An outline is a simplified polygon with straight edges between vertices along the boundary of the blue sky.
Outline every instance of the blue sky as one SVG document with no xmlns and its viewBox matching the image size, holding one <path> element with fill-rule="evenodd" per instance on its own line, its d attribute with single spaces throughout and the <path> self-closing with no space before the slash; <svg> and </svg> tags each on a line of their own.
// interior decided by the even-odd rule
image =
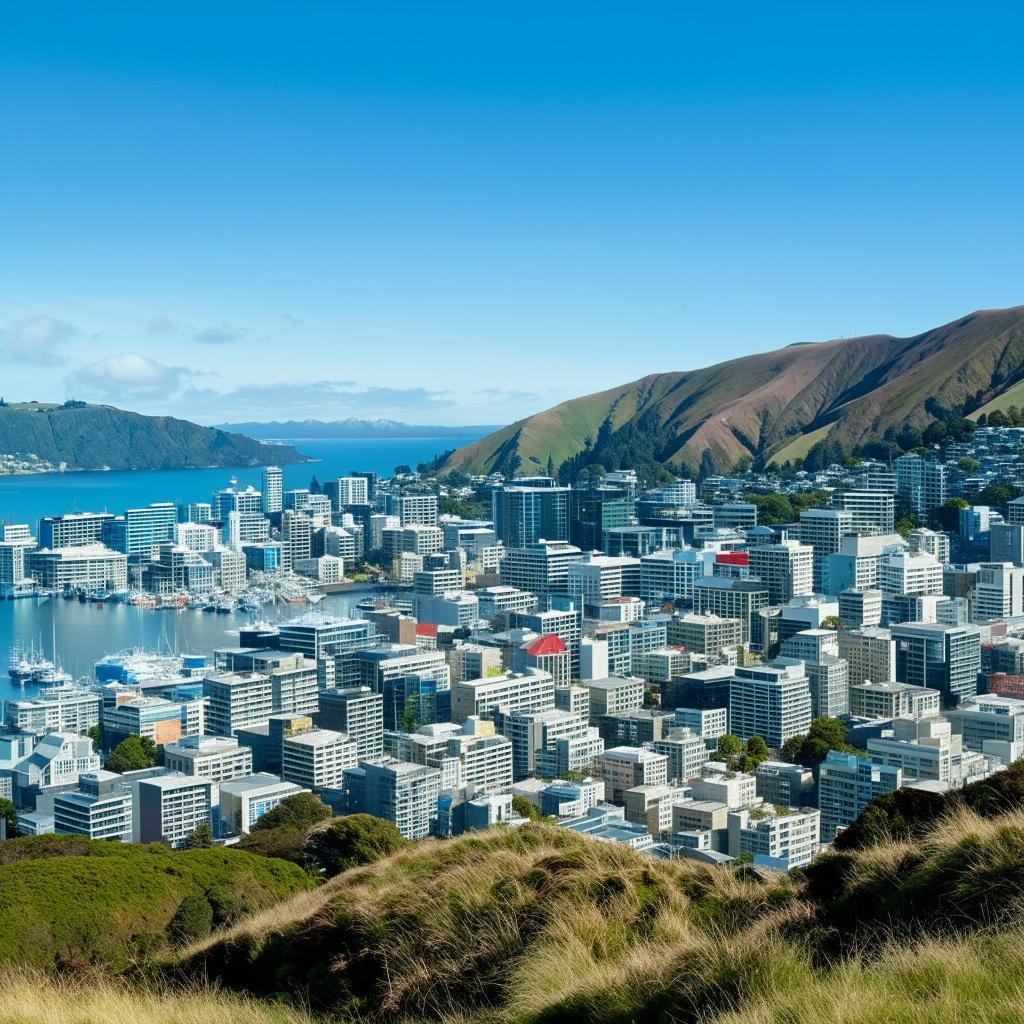
<svg viewBox="0 0 1024 1024">
<path fill-rule="evenodd" d="M 0 392 L 9 399 L 61 400 L 71 395 L 208 421 L 382 415 L 422 423 L 496 423 L 656 371 L 690 368 L 787 343 L 877 332 L 912 334 L 979 308 L 1024 303 L 1024 64 L 1018 55 L 1024 16 L 1006 4 L 820 3 L 766 4 L 384 4 L 174 5 L 174 16 L 140 12 L 131 5 L 8 5 L 0 35 Z"/>
</svg>

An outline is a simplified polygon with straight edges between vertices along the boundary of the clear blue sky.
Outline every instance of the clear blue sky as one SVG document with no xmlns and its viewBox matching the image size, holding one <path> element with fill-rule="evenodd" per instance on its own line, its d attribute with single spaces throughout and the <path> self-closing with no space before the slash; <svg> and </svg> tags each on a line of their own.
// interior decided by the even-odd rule
<svg viewBox="0 0 1024 1024">
<path fill-rule="evenodd" d="M 205 421 L 382 415 L 414 422 L 495 423 L 658 370 L 684 369 L 788 343 L 875 332 L 913 334 L 978 308 L 1024 303 L 1024 65 L 1019 52 L 1024 19 L 1007 5 L 827 2 L 772 4 L 255 4 L 165 5 L 175 16 L 140 13 L 136 4 L 7 5 L 0 31 L 0 349 L 2 394 L 9 399 L 81 397 Z"/>
</svg>

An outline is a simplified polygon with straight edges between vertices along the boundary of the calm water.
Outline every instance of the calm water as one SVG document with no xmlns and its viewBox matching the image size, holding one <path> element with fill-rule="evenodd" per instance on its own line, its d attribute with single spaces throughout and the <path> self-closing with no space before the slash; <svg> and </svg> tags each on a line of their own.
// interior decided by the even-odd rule
<svg viewBox="0 0 1024 1024">
<path fill-rule="evenodd" d="M 207 654 L 236 640 L 228 631 L 245 624 L 253 616 L 216 614 L 193 610 L 158 611 L 127 605 L 99 605 L 59 599 L 40 602 L 30 600 L 0 601 L 0 701 L 24 692 L 8 678 L 9 652 L 13 642 L 41 646 L 50 658 L 55 651 L 64 669 L 76 676 L 92 676 L 94 663 L 103 656 L 131 647 Z M 0 478 L 0 521 L 30 524 L 35 532 L 39 517 L 71 511 L 115 511 L 159 501 L 209 501 L 213 492 L 234 477 L 242 484 L 260 485 L 261 469 L 248 467 L 166 471 L 83 472 Z M 357 469 L 391 475 L 398 464 L 415 465 L 459 443 L 467 443 L 473 438 L 389 438 L 385 439 L 308 440 L 296 439 L 290 442 L 317 462 L 283 467 L 285 489 L 307 486 L 314 474 L 322 482 Z M 326 596 L 316 609 L 335 615 L 357 614 L 353 606 L 365 593 Z M 310 606 L 288 605 L 266 609 L 266 619 L 304 614 Z"/>
<path fill-rule="evenodd" d="M 225 486 L 232 476 L 244 486 L 250 483 L 260 487 L 261 468 L 212 468 L 214 469 L 80 472 L 26 476 L 0 476 L 0 522 L 29 523 L 35 530 L 39 517 L 73 511 L 105 511 L 120 513 L 126 508 L 162 501 L 181 503 L 210 500 L 213 491 Z M 283 467 L 285 489 L 307 487 L 313 474 L 322 482 L 358 470 L 375 471 L 383 475 L 392 475 L 396 465 L 413 465 L 474 438 L 396 438 L 328 440 L 289 440 L 298 450 L 319 461 Z"/>
<path fill-rule="evenodd" d="M 92 676 L 95 662 L 106 655 L 132 647 L 208 655 L 214 648 L 234 645 L 238 638 L 230 632 L 253 620 L 253 615 L 205 613 L 199 610 L 151 610 L 125 604 L 102 605 L 55 599 L 38 602 L 33 598 L 13 601 L 0 601 L 0 700 L 23 695 L 33 696 L 37 688 L 14 685 L 8 676 L 9 654 L 12 643 L 34 644 L 52 658 L 55 644 L 57 656 L 65 670 L 75 676 Z M 367 595 L 366 591 L 326 596 L 316 607 L 317 611 L 342 617 L 359 617 L 356 602 Z M 281 605 L 277 609 L 267 606 L 263 618 L 273 621 L 307 613 L 313 605 Z"/>
</svg>

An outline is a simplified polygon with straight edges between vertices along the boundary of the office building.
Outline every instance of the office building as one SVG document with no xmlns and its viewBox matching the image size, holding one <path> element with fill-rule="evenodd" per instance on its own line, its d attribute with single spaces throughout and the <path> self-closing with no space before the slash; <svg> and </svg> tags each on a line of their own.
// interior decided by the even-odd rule
<svg viewBox="0 0 1024 1024">
<path fill-rule="evenodd" d="M 56 549 L 40 548 L 31 552 L 28 557 L 28 570 L 40 588 L 51 590 L 78 588 L 89 590 L 102 590 L 123 591 L 128 588 L 127 554 L 108 548 L 100 543 Z"/>
<path fill-rule="evenodd" d="M 495 534 L 507 549 L 528 547 L 542 540 L 553 542 L 568 542 L 570 538 L 569 487 L 559 487 L 552 479 L 535 478 L 528 483 L 520 480 L 492 492 L 492 518 Z"/>
<path fill-rule="evenodd" d="M 253 752 L 249 747 L 241 746 L 235 737 L 203 736 L 188 737 L 165 744 L 163 764 L 169 772 L 192 776 L 201 776 L 217 784 L 250 775 L 253 767 Z"/>
<path fill-rule="evenodd" d="M 346 734 L 356 745 L 359 760 L 368 760 L 380 757 L 383 753 L 383 731 L 384 727 L 383 694 L 374 692 L 368 685 L 319 691 L 319 724 L 321 728 Z"/>
<path fill-rule="evenodd" d="M 81 512 L 40 518 L 38 530 L 38 544 L 40 548 L 51 549 L 97 545 L 102 543 L 104 525 L 117 517 L 111 513 L 97 513 Z"/>
<path fill-rule="evenodd" d="M 133 794 L 133 841 L 144 844 L 158 842 L 175 849 L 184 848 L 199 825 L 212 825 L 212 801 L 213 783 L 209 780 L 191 776 L 162 775 L 135 780 L 132 784 Z"/>
<path fill-rule="evenodd" d="M 280 468 L 275 466 L 267 466 L 262 473 L 262 488 L 260 494 L 260 510 L 264 516 L 281 513 L 283 509 L 283 474 Z"/>
<path fill-rule="evenodd" d="M 668 729 L 663 737 L 651 741 L 651 749 L 668 758 L 667 772 L 670 783 L 677 785 L 697 777 L 710 758 L 710 752 L 703 736 L 685 727 L 675 725 Z M 673 723 L 679 719 L 673 714 Z"/>
<path fill-rule="evenodd" d="M 404 838 L 411 840 L 421 839 L 431 834 L 434 822 L 437 816 L 441 774 L 438 769 L 402 762 L 362 762 L 354 773 L 346 773 L 346 780 L 352 775 L 353 783 L 345 782 L 360 790 L 363 812 L 392 822 Z M 355 782 L 355 773 L 362 773 L 361 784 Z"/>
<path fill-rule="evenodd" d="M 848 678 L 850 686 L 867 682 L 884 683 L 896 680 L 896 653 L 895 644 L 890 630 L 877 627 L 865 627 L 860 629 L 846 629 L 840 632 L 838 638 L 838 655 L 848 664 Z"/>
<path fill-rule="evenodd" d="M 971 616 L 972 621 L 982 623 L 1024 615 L 1024 568 L 1016 567 L 1011 561 L 982 563 L 978 565 L 971 605 L 972 609 Z"/>
<path fill-rule="evenodd" d="M 152 740 L 157 747 L 188 737 L 200 736 L 204 731 L 206 707 L 199 696 L 182 700 L 173 700 L 152 696 L 126 696 L 112 704 L 103 706 L 100 713 L 100 726 L 104 746 L 110 750 L 129 736 L 139 736 Z"/>
<path fill-rule="evenodd" d="M 941 707 L 941 694 L 936 690 L 907 683 L 866 681 L 849 686 L 850 714 L 856 718 L 876 719 L 923 718 L 938 715 Z"/>
<path fill-rule="evenodd" d="M 741 642 L 749 642 L 753 615 L 768 605 L 768 592 L 765 584 L 755 580 L 741 580 L 716 577 L 704 577 L 694 582 L 694 611 L 702 615 L 713 614 L 723 618 L 739 619 L 741 630 Z"/>
<path fill-rule="evenodd" d="M 689 613 L 669 619 L 666 626 L 668 643 L 675 645 L 679 645 L 694 653 L 709 655 L 716 655 L 727 649 L 734 649 L 742 645 L 742 628 L 740 620 L 736 618 L 725 618 L 712 614 Z"/>
<path fill-rule="evenodd" d="M 779 749 L 790 737 L 807 733 L 812 719 L 812 703 L 810 689 L 803 662 L 795 659 L 781 658 L 772 664 L 737 667 L 729 684 L 729 726 L 731 732 L 745 742 L 755 735 L 762 737 L 770 748 Z"/>
<path fill-rule="evenodd" d="M 859 534 L 893 534 L 895 527 L 895 497 L 890 493 L 875 491 L 847 491 L 838 498 L 839 507 L 851 514 L 853 532 Z"/>
<path fill-rule="evenodd" d="M 823 590 L 823 567 L 828 556 L 839 552 L 843 537 L 855 532 L 852 512 L 841 509 L 808 509 L 799 514 L 799 538 L 802 543 L 813 547 L 813 584 L 816 591 Z"/>
<path fill-rule="evenodd" d="M 899 768 L 876 764 L 852 754 L 830 751 L 819 769 L 818 805 L 821 816 L 821 842 L 830 844 L 840 830 L 852 824 L 872 799 L 899 788 L 902 784 L 902 774 Z"/>
<path fill-rule="evenodd" d="M 813 548 L 798 541 L 792 540 L 775 544 L 751 547 L 749 551 L 750 573 L 764 584 L 768 592 L 768 604 L 783 604 L 795 597 L 813 592 Z"/>
<path fill-rule="evenodd" d="M 606 798 L 617 804 L 623 804 L 625 792 L 638 786 L 657 785 L 668 785 L 668 758 L 651 750 L 624 746 L 606 750 L 594 760 L 594 775 L 605 783 Z"/>
<path fill-rule="evenodd" d="M 976 628 L 968 626 L 951 626 L 938 623 L 910 622 L 892 626 L 891 632 L 896 648 L 896 678 L 904 682 L 937 690 L 941 693 L 946 706 L 954 706 L 962 700 L 977 694 L 977 678 L 981 667 L 980 636 Z"/>
<path fill-rule="evenodd" d="M 507 673 L 497 676 L 457 682 L 452 688 L 452 720 L 457 723 L 465 722 L 470 716 L 499 719 L 516 711 L 534 712 L 554 709 L 554 681 L 548 672 L 534 669 L 522 674 Z"/>
<path fill-rule="evenodd" d="M 579 548 L 560 540 L 541 539 L 519 547 L 507 547 L 505 557 L 501 564 L 501 580 L 504 585 L 531 592 L 536 595 L 565 594 L 568 590 L 568 565 L 584 557 Z"/>
<path fill-rule="evenodd" d="M 945 714 L 955 734 L 961 737 L 963 748 L 996 757 L 1004 764 L 1008 765 L 1024 756 L 1024 700 L 998 696 L 993 694 L 982 694 L 964 701 L 957 707 L 948 710 Z"/>
<path fill-rule="evenodd" d="M 255 672 L 239 672 L 214 675 L 203 680 L 203 694 L 207 701 L 206 724 L 207 731 L 212 735 L 230 737 L 238 730 L 265 723 L 274 712 L 271 682 L 267 675 Z"/>
<path fill-rule="evenodd" d="M 605 546 L 604 539 L 608 531 L 629 526 L 633 520 L 635 500 L 629 487 L 600 485 L 578 486 L 569 492 L 570 502 L 570 541 L 585 551 L 603 550 Z"/>
<path fill-rule="evenodd" d="M 786 762 L 768 760 L 760 763 L 755 772 L 756 795 L 767 803 L 779 806 L 800 808 L 812 803 L 814 794 L 814 775 L 809 769 Z"/>
<path fill-rule="evenodd" d="M 277 806 L 283 799 L 305 792 L 300 786 L 284 781 L 275 775 L 263 773 L 249 775 L 222 783 L 219 788 L 220 828 L 223 835 L 235 835 L 249 833 L 263 815 Z"/>
<path fill-rule="evenodd" d="M 694 584 L 702 578 L 711 576 L 715 557 L 715 551 L 684 548 L 680 550 L 663 549 L 640 557 L 640 583 L 639 596 L 651 606 L 656 608 L 666 603 L 677 602 L 688 604 L 692 602 Z"/>
<path fill-rule="evenodd" d="M 916 517 L 921 521 L 926 520 L 931 511 L 943 505 L 949 496 L 948 489 L 947 470 L 944 464 L 924 459 L 920 456 L 907 454 L 896 459 L 896 478 L 897 494 L 908 501 Z"/>
<path fill-rule="evenodd" d="M 100 694 L 93 690 L 73 685 L 43 688 L 37 697 L 22 699 L 9 699 L 4 701 L 4 721 L 7 727 L 21 732 L 38 734 L 51 733 L 85 733 L 94 726 L 99 725 L 101 699 Z"/>
<path fill-rule="evenodd" d="M 282 744 L 282 760 L 281 775 L 282 779 L 301 787 L 312 789 L 334 789 L 342 787 L 344 771 L 358 765 L 357 745 L 345 734 L 325 729 L 313 729 L 284 737 Z"/>
<path fill-rule="evenodd" d="M 589 694 L 589 720 L 591 725 L 599 725 L 604 716 L 622 714 L 642 707 L 645 687 L 644 681 L 639 678 L 608 677 L 610 678 L 589 680 L 586 684 Z"/>
<path fill-rule="evenodd" d="M 78 790 L 55 794 L 53 800 L 54 833 L 81 835 L 91 839 L 131 843 L 133 814 L 131 789 L 117 773 L 98 769 L 78 776 Z"/>
<path fill-rule="evenodd" d="M 820 813 L 815 810 L 792 811 L 788 813 L 756 814 L 749 809 L 741 809 L 728 814 L 729 854 L 735 857 L 752 854 L 754 867 L 768 867 L 784 871 L 807 866 L 818 852 L 820 844 Z"/>
</svg>

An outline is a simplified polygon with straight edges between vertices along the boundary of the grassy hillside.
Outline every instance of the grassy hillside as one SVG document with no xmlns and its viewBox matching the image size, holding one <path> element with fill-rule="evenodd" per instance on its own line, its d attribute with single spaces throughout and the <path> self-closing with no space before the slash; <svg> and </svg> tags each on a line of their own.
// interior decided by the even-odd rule
<svg viewBox="0 0 1024 1024">
<path fill-rule="evenodd" d="M 473 472 L 528 468 L 531 462 L 546 465 L 549 454 L 557 465 L 582 452 L 609 468 L 628 460 L 727 470 L 743 458 L 764 464 L 777 454 L 804 452 L 825 435 L 847 452 L 867 443 L 895 439 L 904 431 L 919 431 L 938 418 L 970 412 L 987 404 L 1024 378 L 1024 308 L 981 311 L 909 339 L 883 335 L 790 346 L 776 351 L 740 358 L 698 370 L 652 375 L 602 393 L 575 399 L 511 425 L 453 453 L 444 468 Z"/>
<path fill-rule="evenodd" d="M 292 864 L 225 849 L 173 852 L 161 846 L 133 846 L 69 837 L 44 836 L 10 840 L 0 846 L 0 963 L 45 968 L 98 964 L 117 970 L 178 940 L 192 938 L 208 929 L 261 909 L 308 888 L 312 884 L 304 871 Z"/>
<path fill-rule="evenodd" d="M 76 962 L 74 978 L 27 972 L 20 956 L 0 962 L 1 1020 L 34 1024 L 105 1024 L 134 1018 L 186 1022 L 417 1024 L 543 1024 L 653 1022 L 660 1024 L 1008 1024 L 1024 1016 L 1024 763 L 985 784 L 943 799 L 908 791 L 879 801 L 836 849 L 790 877 L 744 867 L 716 868 L 689 862 L 663 862 L 540 823 L 516 830 L 500 827 L 446 842 L 427 841 L 284 898 L 185 947 L 160 940 L 147 967 L 117 977 Z M 87 856 L 18 860 L 0 871 L 63 860 L 73 868 L 139 856 L 143 876 L 196 856 L 152 850 L 96 855 L 86 843 Z M 120 928 L 134 918 L 115 900 L 110 917 Z M 245 854 L 221 849 L 220 870 Z M 93 898 L 92 878 L 82 873 L 80 890 Z M 169 870 L 174 879 L 194 868 Z"/>
<path fill-rule="evenodd" d="M 254 466 L 272 463 L 290 464 L 302 460 L 302 456 L 289 446 L 268 446 L 248 437 L 170 417 L 152 417 L 104 406 L 63 407 L 20 403 L 0 407 L 0 454 L 31 454 L 56 466 L 64 462 L 70 469 L 168 469 L 213 466 Z"/>
</svg>

